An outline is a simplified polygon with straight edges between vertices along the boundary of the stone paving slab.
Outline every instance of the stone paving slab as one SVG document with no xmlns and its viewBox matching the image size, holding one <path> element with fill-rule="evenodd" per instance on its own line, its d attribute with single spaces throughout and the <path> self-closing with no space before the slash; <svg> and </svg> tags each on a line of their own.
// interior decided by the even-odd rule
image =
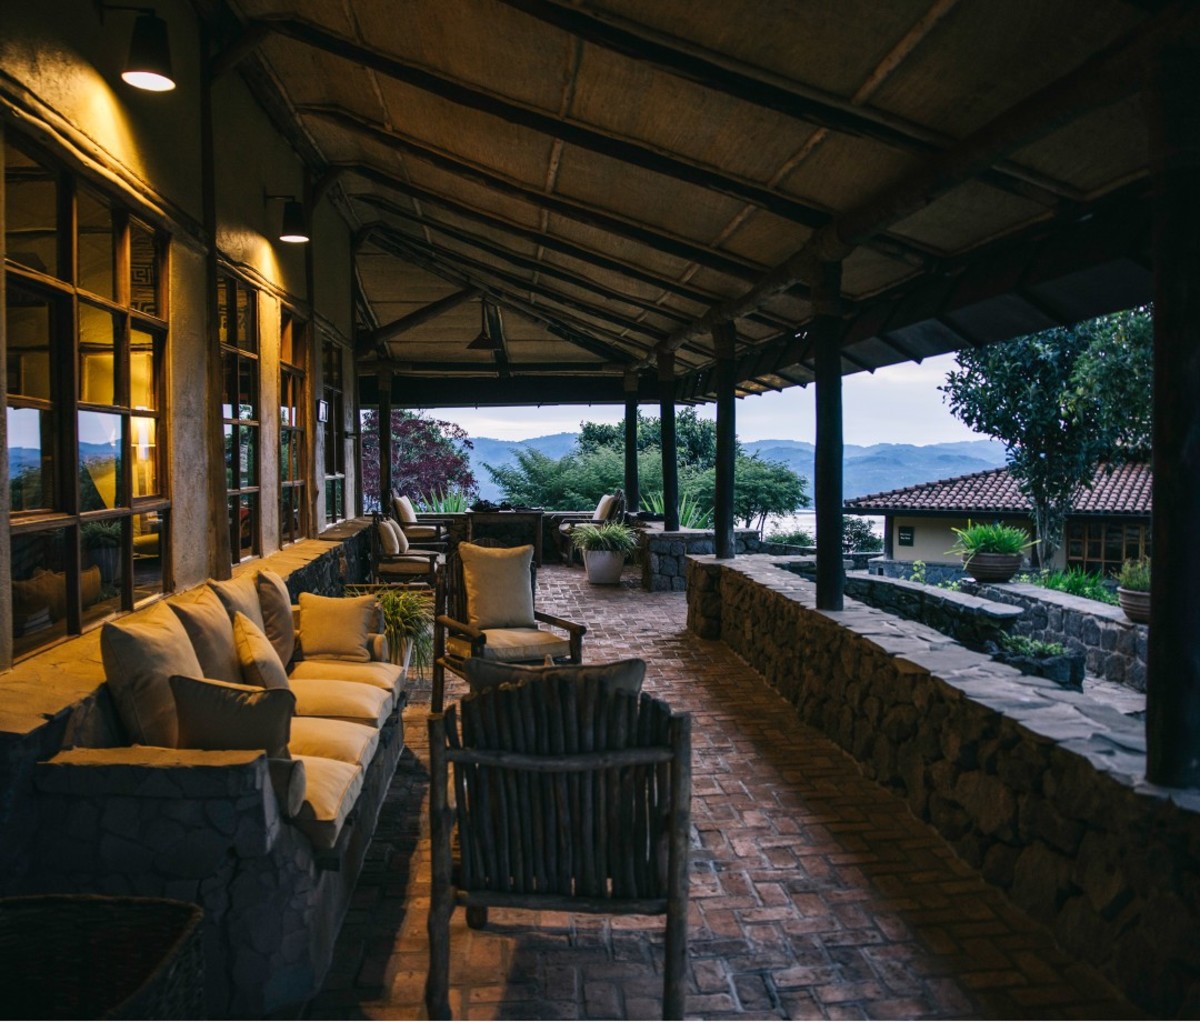
<svg viewBox="0 0 1200 1022">
<path fill-rule="evenodd" d="M 589 587 L 581 570 L 548 565 L 539 574 L 538 608 L 588 623 L 584 658 L 603 661 L 638 655 L 648 660 L 647 690 L 693 715 L 693 785 L 688 1017 L 698 1018 L 1135 1018 L 1140 1014 L 1099 975 L 1062 952 L 1041 927 L 990 887 L 896 797 L 861 776 L 853 760 L 798 718 L 795 711 L 722 643 L 697 639 L 686 631 L 683 593 L 643 593 L 631 575 L 616 587 Z M 451 1005 L 457 1019 L 628 1019 L 661 1017 L 662 920 L 493 910 L 487 930 L 468 931 L 463 912 L 455 911 L 451 934 Z M 389 793 L 324 990 L 307 1008 L 308 1018 L 420 1018 L 427 958 L 425 928 L 429 899 L 427 683 L 417 686 L 405 714 L 410 741 Z M 448 678 L 448 700 L 462 695 L 461 683 Z"/>
</svg>

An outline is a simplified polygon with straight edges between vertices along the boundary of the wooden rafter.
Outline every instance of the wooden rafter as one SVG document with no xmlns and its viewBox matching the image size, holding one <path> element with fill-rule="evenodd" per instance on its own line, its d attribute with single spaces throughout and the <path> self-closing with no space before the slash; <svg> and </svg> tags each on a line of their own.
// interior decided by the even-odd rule
<svg viewBox="0 0 1200 1022">
<path fill-rule="evenodd" d="M 468 288 L 442 298 L 388 324 L 376 328 L 368 335 L 371 342 L 377 345 L 383 345 L 405 333 L 455 308 L 464 302 L 473 300 L 479 296 L 478 289 Z"/>
</svg>

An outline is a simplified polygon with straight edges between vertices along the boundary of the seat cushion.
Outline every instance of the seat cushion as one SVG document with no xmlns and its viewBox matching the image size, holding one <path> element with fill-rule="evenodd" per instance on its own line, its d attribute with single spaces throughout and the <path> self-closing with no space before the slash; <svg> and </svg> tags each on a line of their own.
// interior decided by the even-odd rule
<svg viewBox="0 0 1200 1022">
<path fill-rule="evenodd" d="M 509 628 L 534 628 L 535 624 L 530 570 L 533 553 L 532 545 L 508 548 L 492 548 L 463 543 L 458 549 L 463 569 L 463 580 L 467 603 L 467 623 L 478 629 Z"/>
<path fill-rule="evenodd" d="M 341 720 L 318 717 L 295 717 L 291 723 L 291 735 L 288 748 L 293 757 L 315 756 L 359 765 L 365 768 L 370 762 L 378 745 L 380 734 L 379 729 L 362 724 Z"/>
<path fill-rule="evenodd" d="M 172 675 L 201 677 L 203 673 L 187 632 L 179 618 L 161 601 L 143 612 L 119 621 L 105 623 L 101 629 L 100 646 L 106 678 L 121 720 L 132 743 L 170 748 L 176 746 L 178 729 L 175 701 L 168 682 Z"/>
<path fill-rule="evenodd" d="M 330 598 L 302 592 L 299 599 L 301 643 L 305 658 L 366 662 L 370 660 L 368 637 L 379 617 L 377 601 L 373 595 L 343 598 Z"/>
<path fill-rule="evenodd" d="M 372 685 L 326 678 L 292 678 L 290 686 L 296 697 L 296 716 L 325 717 L 380 727 L 387 718 L 396 702 L 391 693 Z"/>
<path fill-rule="evenodd" d="M 284 666 L 291 662 L 295 648 L 295 629 L 290 595 L 285 582 L 281 576 L 269 570 L 262 570 L 258 573 L 256 585 L 263 619 L 263 630 Z"/>
<path fill-rule="evenodd" d="M 647 665 L 643 659 L 635 658 L 606 663 L 541 666 L 525 666 L 482 658 L 470 658 L 464 663 L 463 674 L 472 691 L 480 691 L 505 683 L 519 683 L 529 680 L 569 680 L 580 684 L 592 681 L 605 683 L 610 689 L 640 693 Z"/>
<path fill-rule="evenodd" d="M 431 559 L 427 557 L 418 555 L 408 555 L 378 563 L 376 571 L 381 577 L 392 576 L 405 576 L 412 577 L 427 576 L 431 574 Z M 444 562 L 444 558 L 439 554 L 434 563 L 440 567 Z"/>
<path fill-rule="evenodd" d="M 339 680 L 371 685 L 393 694 L 397 693 L 404 678 L 403 668 L 399 665 L 381 661 L 373 661 L 369 663 L 357 663 L 341 661 L 327 661 L 306 659 L 295 664 L 290 673 L 290 680 L 334 677 Z"/>
<path fill-rule="evenodd" d="M 260 629 L 265 628 L 257 586 L 257 572 L 246 572 L 238 577 L 221 581 L 210 579 L 207 584 L 211 587 L 226 608 L 231 620 L 236 612 L 241 611 Z"/>
<path fill-rule="evenodd" d="M 305 767 L 306 783 L 305 799 L 295 818 L 295 823 L 310 839 L 318 850 L 329 850 L 335 845 L 342 829 L 363 787 L 365 770 L 358 765 L 315 756 L 298 757 Z"/>
<path fill-rule="evenodd" d="M 233 631 L 238 660 L 242 673 L 242 683 L 268 689 L 289 687 L 287 673 L 268 637 L 242 611 L 236 611 L 233 622 Z"/>
<path fill-rule="evenodd" d="M 401 530 L 407 541 L 421 542 L 441 539 L 441 529 L 435 525 L 408 524 Z"/>
<path fill-rule="evenodd" d="M 254 686 L 175 675 L 168 680 L 176 705 L 178 720 L 178 747 L 201 749 L 259 749 L 272 758 L 288 757 L 289 737 L 295 703 L 294 694 L 286 689 L 266 689 Z"/>
<path fill-rule="evenodd" d="M 200 664 L 202 677 L 231 683 L 242 683 L 242 673 L 237 656 L 231 618 L 225 606 L 211 587 L 202 585 L 184 598 L 168 604 L 185 628 Z"/>
<path fill-rule="evenodd" d="M 546 630 L 534 628 L 494 628 L 486 630 L 487 641 L 482 654 L 486 659 L 510 662 L 526 661 L 543 662 L 546 655 L 555 658 L 570 655 L 570 641 Z M 456 656 L 467 658 L 471 656 L 469 641 L 447 636 L 447 651 Z"/>
</svg>

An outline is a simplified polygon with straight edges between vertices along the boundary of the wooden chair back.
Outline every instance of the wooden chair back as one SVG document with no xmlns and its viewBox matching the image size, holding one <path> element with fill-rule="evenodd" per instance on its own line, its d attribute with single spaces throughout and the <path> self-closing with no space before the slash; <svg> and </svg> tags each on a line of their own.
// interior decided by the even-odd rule
<svg viewBox="0 0 1200 1022">
<path fill-rule="evenodd" d="M 690 802 L 690 719 L 649 695 L 610 691 L 604 681 L 563 680 L 505 685 L 465 697 L 459 706 L 430 717 L 431 813 L 433 848 L 433 899 L 430 911 L 431 962 L 426 1001 L 431 1018 L 447 1017 L 448 922 L 455 903 L 468 906 L 468 922 L 482 925 L 488 906 L 610 914 L 666 914 L 665 1018 L 682 1018 L 686 967 L 687 863 Z M 461 859 L 454 876 L 450 832 L 457 823 Z M 453 762 L 454 808 L 448 806 L 449 765 Z"/>
<path fill-rule="evenodd" d="M 447 556 L 445 569 L 442 575 L 444 581 L 438 599 L 438 614 L 445 614 L 459 621 L 469 621 L 469 608 L 462 561 L 457 547 Z M 471 541 L 471 545 L 492 548 L 507 548 L 507 544 L 492 537 L 482 537 Z M 531 589 L 536 595 L 536 566 L 531 559 L 530 572 L 530 581 Z"/>
</svg>

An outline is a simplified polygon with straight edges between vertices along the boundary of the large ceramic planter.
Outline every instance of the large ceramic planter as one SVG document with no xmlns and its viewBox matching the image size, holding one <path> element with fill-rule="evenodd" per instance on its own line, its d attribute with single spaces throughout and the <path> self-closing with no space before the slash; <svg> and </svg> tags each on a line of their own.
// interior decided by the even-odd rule
<svg viewBox="0 0 1200 1022">
<path fill-rule="evenodd" d="M 1150 620 L 1150 595 L 1148 591 L 1126 589 L 1118 586 L 1117 591 L 1119 605 L 1127 617 L 1135 623 L 1149 624 Z"/>
<path fill-rule="evenodd" d="M 976 552 L 968 557 L 964 556 L 963 563 L 965 572 L 979 582 L 1009 582 L 1020 568 L 1022 559 L 1020 554 L 1005 554 L 981 552 Z"/>
<path fill-rule="evenodd" d="M 596 584 L 614 584 L 619 583 L 626 557 L 625 553 L 621 551 L 599 550 L 584 550 L 583 554 L 587 575 L 589 582 Z"/>
</svg>

